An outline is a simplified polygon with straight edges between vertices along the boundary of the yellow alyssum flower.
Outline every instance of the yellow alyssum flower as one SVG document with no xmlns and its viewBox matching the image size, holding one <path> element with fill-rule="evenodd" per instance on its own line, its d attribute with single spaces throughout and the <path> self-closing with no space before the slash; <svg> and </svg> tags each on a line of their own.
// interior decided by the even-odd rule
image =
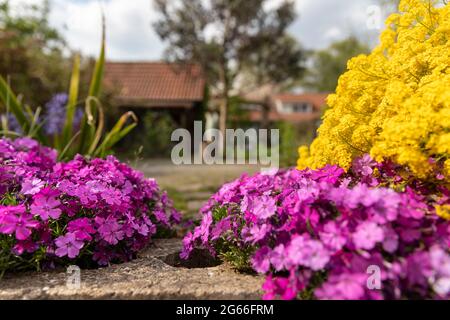
<svg viewBox="0 0 450 320">
<path fill-rule="evenodd" d="M 446 176 L 446 183 L 450 180 L 450 4 L 435 0 L 401 0 L 398 13 L 391 15 L 386 22 L 387 28 L 381 35 L 381 43 L 371 54 L 358 56 L 348 61 L 348 71 L 340 77 L 336 93 L 328 97 L 329 108 L 323 118 L 323 123 L 318 131 L 318 136 L 309 148 L 300 147 L 298 165 L 299 169 L 320 167 L 326 164 L 337 164 L 347 169 L 355 157 L 368 153 L 378 161 L 389 159 L 406 166 L 415 176 L 426 179 L 435 174 L 436 170 L 441 170 Z"/>
<path fill-rule="evenodd" d="M 450 220 L 450 205 L 443 205 L 441 206 L 436 206 L 436 214 L 440 217 L 446 220 Z"/>
</svg>

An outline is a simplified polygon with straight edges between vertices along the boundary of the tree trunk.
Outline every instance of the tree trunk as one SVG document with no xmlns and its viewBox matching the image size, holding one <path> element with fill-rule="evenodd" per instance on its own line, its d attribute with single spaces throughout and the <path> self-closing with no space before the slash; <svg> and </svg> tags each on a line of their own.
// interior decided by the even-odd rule
<svg viewBox="0 0 450 320">
<path fill-rule="evenodd" d="M 219 129 L 223 138 L 223 144 L 221 147 L 220 154 L 221 152 L 224 157 L 226 154 L 226 136 L 227 122 L 227 118 L 229 99 L 228 87 L 226 84 L 224 87 L 222 100 L 220 104 L 220 110 Z"/>
<path fill-rule="evenodd" d="M 223 86 L 222 95 L 222 100 L 220 104 L 220 110 L 219 129 L 222 135 L 223 139 L 223 144 L 221 150 L 222 155 L 225 156 L 226 154 L 225 149 L 226 151 L 226 137 L 227 117 L 229 101 L 229 95 L 230 85 L 228 65 L 227 64 L 228 62 L 225 56 L 223 54 L 221 61 L 221 73 Z M 225 48 L 225 42 L 224 45 Z"/>
<path fill-rule="evenodd" d="M 262 101 L 261 108 L 261 121 L 260 125 L 262 129 L 269 129 L 270 121 L 269 117 L 270 111 L 270 101 L 269 97 L 264 96 L 263 103 Z M 258 89 L 261 90 L 264 83 L 264 81 L 263 76 L 261 72 L 258 72 L 256 81 Z M 262 65 L 263 63 L 261 56 L 258 56 L 258 65 Z"/>
<path fill-rule="evenodd" d="M 262 107 L 262 111 L 261 128 L 263 129 L 267 129 L 269 128 L 270 120 L 269 122 L 270 107 L 268 99 L 266 99 L 261 106 Z"/>
</svg>

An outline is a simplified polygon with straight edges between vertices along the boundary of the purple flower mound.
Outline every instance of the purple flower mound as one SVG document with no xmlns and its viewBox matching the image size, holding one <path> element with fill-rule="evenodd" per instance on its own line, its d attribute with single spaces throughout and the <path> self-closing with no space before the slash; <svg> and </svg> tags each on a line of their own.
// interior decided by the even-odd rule
<svg viewBox="0 0 450 320">
<path fill-rule="evenodd" d="M 446 299 L 450 298 L 450 223 L 436 215 L 435 205 L 444 205 L 450 203 L 449 190 L 415 181 L 408 181 L 396 174 L 397 168 L 390 163 L 377 164 L 367 156 L 356 161 L 352 170 L 346 173 L 338 166 L 328 166 L 322 169 L 300 171 L 293 169 L 279 172 L 273 176 L 260 174 L 252 177 L 244 176 L 234 182 L 224 185 L 210 200 L 202 210 L 203 218 L 201 225 L 185 237 L 182 258 L 188 258 L 193 248 L 197 246 L 209 249 L 211 253 L 232 261 L 238 257 L 247 257 L 248 264 L 254 271 L 268 275 L 263 287 L 266 299 L 402 299 L 407 298 Z"/>
<path fill-rule="evenodd" d="M 14 140 L 0 139 L 0 273 L 11 270 L 15 271 L 43 265 L 50 267 L 58 265 L 77 264 L 88 267 L 100 266 L 132 260 L 137 252 L 149 244 L 151 238 L 162 232 L 168 231 L 180 221 L 180 215 L 174 208 L 166 193 L 161 192 L 155 180 L 144 178 L 143 174 L 134 170 L 111 156 L 106 159 L 97 159 L 89 160 L 79 156 L 67 163 L 56 162 L 56 151 L 39 145 L 36 141 L 25 138 Z"/>
</svg>

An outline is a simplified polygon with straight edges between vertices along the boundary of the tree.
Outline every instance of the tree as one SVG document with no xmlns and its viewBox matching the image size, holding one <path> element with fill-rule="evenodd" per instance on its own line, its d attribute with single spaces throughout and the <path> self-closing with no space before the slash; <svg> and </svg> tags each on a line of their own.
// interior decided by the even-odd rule
<svg viewBox="0 0 450 320">
<path fill-rule="evenodd" d="M 304 86 L 319 92 L 333 92 L 336 88 L 339 77 L 346 71 L 348 59 L 363 53 L 367 53 L 370 51 L 368 46 L 362 43 L 355 37 L 352 36 L 346 39 L 336 42 L 330 45 L 327 49 L 314 52 L 311 55 L 312 65 L 307 74 L 303 83 Z"/>
<path fill-rule="evenodd" d="M 43 105 L 54 93 L 66 90 L 70 72 L 70 60 L 64 57 L 63 52 L 66 48 L 64 40 L 57 30 L 49 25 L 48 17 L 50 8 L 47 0 L 41 5 L 25 5 L 20 9 L 21 15 L 12 15 L 9 0 L 0 0 L 0 74 L 9 78 L 15 91 L 25 98 L 27 103 L 33 106 Z"/>
<path fill-rule="evenodd" d="M 295 19 L 294 2 L 285 0 L 279 7 L 268 9 L 269 0 L 186 0 L 182 1 L 170 0 L 156 0 L 156 7 L 161 16 L 159 20 L 154 25 L 156 31 L 162 40 L 168 42 L 167 57 L 171 61 L 194 62 L 200 64 L 203 68 L 207 76 L 209 84 L 218 94 L 222 101 L 220 108 L 220 130 L 225 133 L 227 117 L 227 110 L 230 103 L 231 92 L 236 85 L 236 80 L 243 71 L 256 70 L 256 85 L 268 81 L 278 81 L 293 77 L 298 77 L 302 70 L 299 66 L 302 59 L 301 52 L 292 39 L 287 36 L 287 29 Z"/>
<path fill-rule="evenodd" d="M 259 36 L 259 39 L 250 45 L 244 50 L 245 58 L 243 62 L 243 71 L 246 75 L 245 80 L 249 86 L 256 86 L 257 89 L 267 84 L 271 84 L 278 87 L 288 87 L 295 84 L 303 75 L 305 70 L 304 65 L 304 59 L 305 55 L 302 49 L 294 38 L 288 35 L 278 36 L 269 34 Z M 261 127 L 265 128 L 269 128 L 269 116 L 270 108 L 268 103 L 263 104 Z"/>
</svg>

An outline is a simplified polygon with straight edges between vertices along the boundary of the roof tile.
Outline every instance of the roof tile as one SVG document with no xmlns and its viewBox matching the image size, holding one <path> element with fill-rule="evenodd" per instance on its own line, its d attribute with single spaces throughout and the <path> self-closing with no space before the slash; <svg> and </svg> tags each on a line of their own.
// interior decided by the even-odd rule
<svg viewBox="0 0 450 320">
<path fill-rule="evenodd" d="M 105 68 L 105 84 L 119 88 L 118 98 L 123 99 L 169 100 L 198 101 L 203 100 L 205 84 L 205 79 L 200 66 L 193 64 L 174 64 L 162 62 L 107 62 Z"/>
</svg>

